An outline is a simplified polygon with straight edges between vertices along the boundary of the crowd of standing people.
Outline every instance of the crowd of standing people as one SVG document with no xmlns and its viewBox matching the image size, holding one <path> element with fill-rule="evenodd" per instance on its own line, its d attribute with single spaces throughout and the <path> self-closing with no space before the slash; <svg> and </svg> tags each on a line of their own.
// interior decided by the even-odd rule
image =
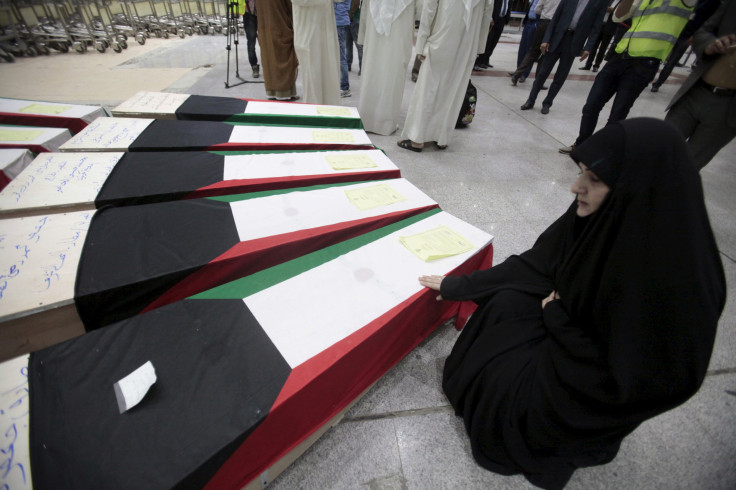
<svg viewBox="0 0 736 490">
<path fill-rule="evenodd" d="M 366 131 L 387 136 L 402 128 L 399 147 L 419 153 L 428 143 L 443 151 L 451 140 L 472 72 L 491 68 L 490 58 L 511 15 L 512 0 L 268 0 L 239 0 L 245 3 L 244 25 L 248 44 L 248 55 L 254 77 L 263 76 L 267 98 L 317 104 L 340 105 L 340 99 L 351 96 L 349 77 L 357 47 L 361 93 L 358 109 Z M 593 134 L 604 106 L 613 98 L 607 125 L 625 119 L 641 92 L 650 84 L 656 93 L 689 46 L 697 57 L 692 74 L 669 105 L 666 120 L 677 127 L 690 144 L 700 169 L 736 136 L 736 82 L 733 71 L 736 41 L 731 0 L 532 0 L 527 3 L 516 69 L 509 73 L 513 87 L 529 78 L 536 62 L 535 77 L 521 111 L 533 109 L 540 92 L 546 91 L 540 110 L 548 115 L 555 99 L 577 59 L 586 63 L 578 68 L 597 73 L 582 110 L 579 134 L 571 145 L 558 150 L 567 154 Z M 416 82 L 405 117 L 401 112 L 408 64 L 415 60 L 411 79 Z M 302 81 L 302 95 L 297 94 L 296 81 L 298 73 Z M 257 38 L 263 62 L 259 65 L 255 50 Z M 544 83 L 555 71 L 549 88 Z M 703 101 L 693 104 L 699 92 Z"/>
</svg>

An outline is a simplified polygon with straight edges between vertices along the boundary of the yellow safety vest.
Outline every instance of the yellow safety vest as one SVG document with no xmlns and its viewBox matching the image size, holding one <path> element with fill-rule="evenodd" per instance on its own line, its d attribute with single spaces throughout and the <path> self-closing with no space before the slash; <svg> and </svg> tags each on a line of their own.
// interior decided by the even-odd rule
<svg viewBox="0 0 736 490">
<path fill-rule="evenodd" d="M 651 57 L 664 61 L 668 56 L 681 32 L 691 16 L 694 6 L 688 7 L 680 0 L 643 0 L 631 20 L 631 27 L 616 46 L 616 53 L 628 52 L 631 57 Z"/>
</svg>

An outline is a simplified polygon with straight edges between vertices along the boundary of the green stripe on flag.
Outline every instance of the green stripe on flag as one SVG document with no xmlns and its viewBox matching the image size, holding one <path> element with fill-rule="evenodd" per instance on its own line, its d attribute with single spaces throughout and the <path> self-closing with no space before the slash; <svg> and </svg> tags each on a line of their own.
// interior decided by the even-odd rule
<svg viewBox="0 0 736 490">
<path fill-rule="evenodd" d="M 190 297 L 190 299 L 241 299 L 247 297 L 332 260 L 388 235 L 403 228 L 441 212 L 441 209 L 437 208 L 395 223 L 311 253 L 290 261 L 208 290 Z"/>
</svg>

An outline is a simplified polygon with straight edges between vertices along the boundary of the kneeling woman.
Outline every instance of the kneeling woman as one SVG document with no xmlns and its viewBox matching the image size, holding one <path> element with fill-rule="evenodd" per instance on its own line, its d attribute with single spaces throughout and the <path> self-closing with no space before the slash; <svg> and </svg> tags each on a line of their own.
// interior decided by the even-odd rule
<svg viewBox="0 0 736 490">
<path fill-rule="evenodd" d="M 683 403 L 697 391 L 705 376 L 713 346 L 717 323 L 725 302 L 725 276 L 706 211 L 699 175 L 682 138 L 665 122 L 640 117 L 609 125 L 571 152 L 582 173 L 570 189 L 577 196 L 571 207 L 538 238 L 533 248 L 494 267 L 460 277 L 421 276 L 420 283 L 441 292 L 438 299 L 475 301 L 479 306 L 458 339 L 444 367 L 443 389 L 469 433 L 474 457 L 483 467 L 501 474 L 523 473 L 531 483 L 547 488 L 563 488 L 576 468 L 606 463 L 615 457 L 622 439 L 645 420 Z"/>
</svg>

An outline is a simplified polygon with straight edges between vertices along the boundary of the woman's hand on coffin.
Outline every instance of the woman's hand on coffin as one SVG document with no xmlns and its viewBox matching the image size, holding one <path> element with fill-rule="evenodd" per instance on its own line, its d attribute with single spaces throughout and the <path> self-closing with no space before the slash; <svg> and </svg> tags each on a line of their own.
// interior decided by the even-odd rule
<svg viewBox="0 0 736 490">
<path fill-rule="evenodd" d="M 556 291 L 552 291 L 549 296 L 543 299 L 542 302 L 542 308 L 544 308 L 548 302 L 561 298 L 560 297 L 559 295 Z"/>
<path fill-rule="evenodd" d="M 427 287 L 433 290 L 437 291 L 441 291 L 441 284 L 445 276 L 432 275 L 428 276 L 419 276 L 419 281 L 422 286 Z M 439 301 L 443 299 L 441 295 L 439 295 L 435 298 Z"/>
</svg>

